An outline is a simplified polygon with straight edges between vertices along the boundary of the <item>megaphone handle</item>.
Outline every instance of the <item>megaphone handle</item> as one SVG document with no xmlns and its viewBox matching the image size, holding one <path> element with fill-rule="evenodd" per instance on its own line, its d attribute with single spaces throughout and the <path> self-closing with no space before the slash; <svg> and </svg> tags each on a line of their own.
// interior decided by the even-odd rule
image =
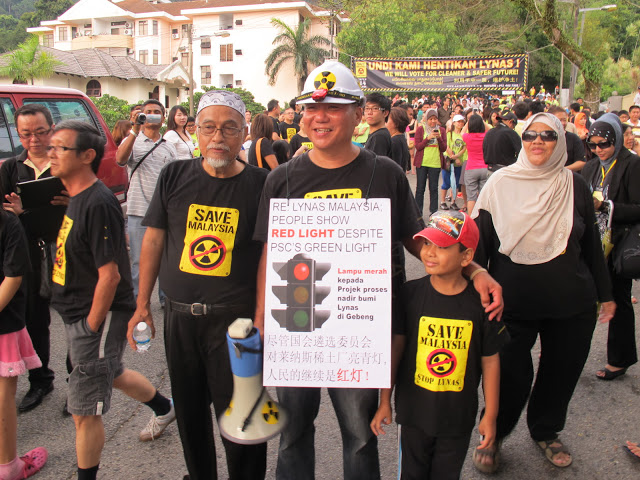
<svg viewBox="0 0 640 480">
<path fill-rule="evenodd" d="M 244 432 L 251 422 L 251 418 L 253 414 L 259 405 L 264 391 L 265 387 L 263 386 L 260 391 L 260 393 L 248 415 L 246 419 L 244 420 L 243 425 L 241 431 Z"/>
</svg>

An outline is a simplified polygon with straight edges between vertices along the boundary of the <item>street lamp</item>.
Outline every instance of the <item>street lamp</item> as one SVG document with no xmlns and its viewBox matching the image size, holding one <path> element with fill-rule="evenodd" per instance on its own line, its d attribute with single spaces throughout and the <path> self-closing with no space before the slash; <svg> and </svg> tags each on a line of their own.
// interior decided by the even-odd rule
<svg viewBox="0 0 640 480">
<path fill-rule="evenodd" d="M 582 45 L 583 34 L 585 22 L 586 13 L 593 11 L 605 11 L 609 12 L 617 9 L 617 4 L 610 4 L 601 7 L 587 8 L 578 8 L 576 11 L 574 25 L 574 41 L 575 39 L 575 27 L 577 27 L 577 22 L 579 14 L 582 13 L 582 15 L 580 30 L 578 41 L 578 46 Z M 574 93 L 578 70 L 577 66 L 572 63 L 570 89 L 569 96 L 572 101 L 574 98 Z M 577 7 L 577 1 L 576 4 Z"/>
<path fill-rule="evenodd" d="M 194 107 L 193 103 L 194 95 L 194 90 L 193 65 L 193 25 L 188 23 L 188 34 L 189 56 L 189 116 L 194 116 Z M 207 37 L 213 36 L 218 37 L 229 37 L 230 33 L 226 31 L 218 31 L 220 32 L 215 32 L 211 35 L 207 35 Z M 198 37 L 199 40 L 203 37 Z"/>
</svg>

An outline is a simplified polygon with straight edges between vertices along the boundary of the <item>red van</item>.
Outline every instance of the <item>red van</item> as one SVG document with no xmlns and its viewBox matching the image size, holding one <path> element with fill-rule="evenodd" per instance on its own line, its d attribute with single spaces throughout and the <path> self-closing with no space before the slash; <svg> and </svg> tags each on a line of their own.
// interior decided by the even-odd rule
<svg viewBox="0 0 640 480">
<path fill-rule="evenodd" d="M 104 156 L 99 169 L 98 176 L 102 181 L 116 196 L 122 204 L 125 200 L 126 185 L 128 180 L 126 169 L 117 165 L 115 158 L 117 148 L 109 130 L 97 108 L 85 94 L 78 90 L 66 88 L 40 87 L 24 85 L 0 85 L 0 164 L 4 159 L 20 154 L 23 149 L 18 136 L 15 121 L 15 111 L 24 104 L 39 103 L 50 109 L 55 124 L 70 119 L 86 121 L 98 129 L 106 141 Z"/>
</svg>

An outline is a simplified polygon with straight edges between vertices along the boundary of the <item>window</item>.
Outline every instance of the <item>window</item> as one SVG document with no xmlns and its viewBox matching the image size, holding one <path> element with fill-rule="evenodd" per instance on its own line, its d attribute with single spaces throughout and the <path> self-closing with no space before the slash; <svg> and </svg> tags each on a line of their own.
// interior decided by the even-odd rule
<svg viewBox="0 0 640 480">
<path fill-rule="evenodd" d="M 242 80 L 236 80 L 235 83 L 237 87 L 243 86 L 242 85 Z"/>
<path fill-rule="evenodd" d="M 153 63 L 154 65 L 158 65 L 158 50 L 153 50 Z"/>
<path fill-rule="evenodd" d="M 233 46 L 232 44 L 228 44 L 226 45 L 220 45 L 220 61 L 223 62 L 233 61 Z"/>
<path fill-rule="evenodd" d="M 157 36 L 158 34 L 158 22 L 157 20 L 153 20 L 152 27 L 152 35 Z"/>
<path fill-rule="evenodd" d="M 182 65 L 186 68 L 189 68 L 189 54 L 187 53 L 181 53 L 181 61 Z"/>
<path fill-rule="evenodd" d="M 138 31 L 138 35 L 148 35 L 147 28 L 147 21 L 145 20 L 141 21 L 139 21 Z"/>
<path fill-rule="evenodd" d="M 44 34 L 43 36 L 43 40 L 42 45 L 48 47 L 53 47 L 54 45 L 54 37 L 53 33 L 49 34 Z"/>
<path fill-rule="evenodd" d="M 71 30 L 71 38 L 76 38 L 78 35 L 78 31 L 77 27 L 72 27 Z"/>
<path fill-rule="evenodd" d="M 211 55 L 211 39 L 206 37 L 201 39 L 201 55 Z"/>
<path fill-rule="evenodd" d="M 139 61 L 144 64 L 148 64 L 148 50 L 143 50 L 139 51 Z"/>
<path fill-rule="evenodd" d="M 85 122 L 92 125 L 100 130 L 99 126 L 96 124 L 83 100 L 77 99 L 68 100 L 66 99 L 59 99 L 33 98 L 33 99 L 24 99 L 23 104 L 31 104 L 35 103 L 44 105 L 51 113 L 55 124 L 71 119 Z"/>
<path fill-rule="evenodd" d="M 92 97 L 100 97 L 101 95 L 101 84 L 96 80 L 92 80 L 87 83 L 86 90 L 86 95 Z"/>
<path fill-rule="evenodd" d="M 59 41 L 68 41 L 68 27 L 58 27 L 59 39 Z"/>
<path fill-rule="evenodd" d="M 211 84 L 211 67 L 209 66 L 201 66 L 201 84 L 203 85 L 207 85 Z"/>
<path fill-rule="evenodd" d="M 10 99 L 6 98 L 0 98 L 0 158 L 6 158 L 20 153 L 24 150 L 17 135 L 14 115 L 15 109 Z M 14 145 L 16 149 L 14 152 Z"/>
<path fill-rule="evenodd" d="M 183 38 L 187 38 L 189 35 L 189 26 L 188 24 L 185 24 L 181 25 L 182 36 Z"/>
</svg>

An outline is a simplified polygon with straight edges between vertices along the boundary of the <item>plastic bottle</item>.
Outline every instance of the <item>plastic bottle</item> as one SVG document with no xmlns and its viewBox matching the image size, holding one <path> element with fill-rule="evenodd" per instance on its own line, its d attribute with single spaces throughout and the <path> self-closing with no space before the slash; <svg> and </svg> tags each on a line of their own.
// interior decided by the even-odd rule
<svg viewBox="0 0 640 480">
<path fill-rule="evenodd" d="M 152 334 L 150 327 L 144 322 L 139 322 L 134 329 L 133 338 L 135 340 L 137 347 L 137 351 L 141 353 L 148 350 L 150 346 L 150 342 Z"/>
</svg>

